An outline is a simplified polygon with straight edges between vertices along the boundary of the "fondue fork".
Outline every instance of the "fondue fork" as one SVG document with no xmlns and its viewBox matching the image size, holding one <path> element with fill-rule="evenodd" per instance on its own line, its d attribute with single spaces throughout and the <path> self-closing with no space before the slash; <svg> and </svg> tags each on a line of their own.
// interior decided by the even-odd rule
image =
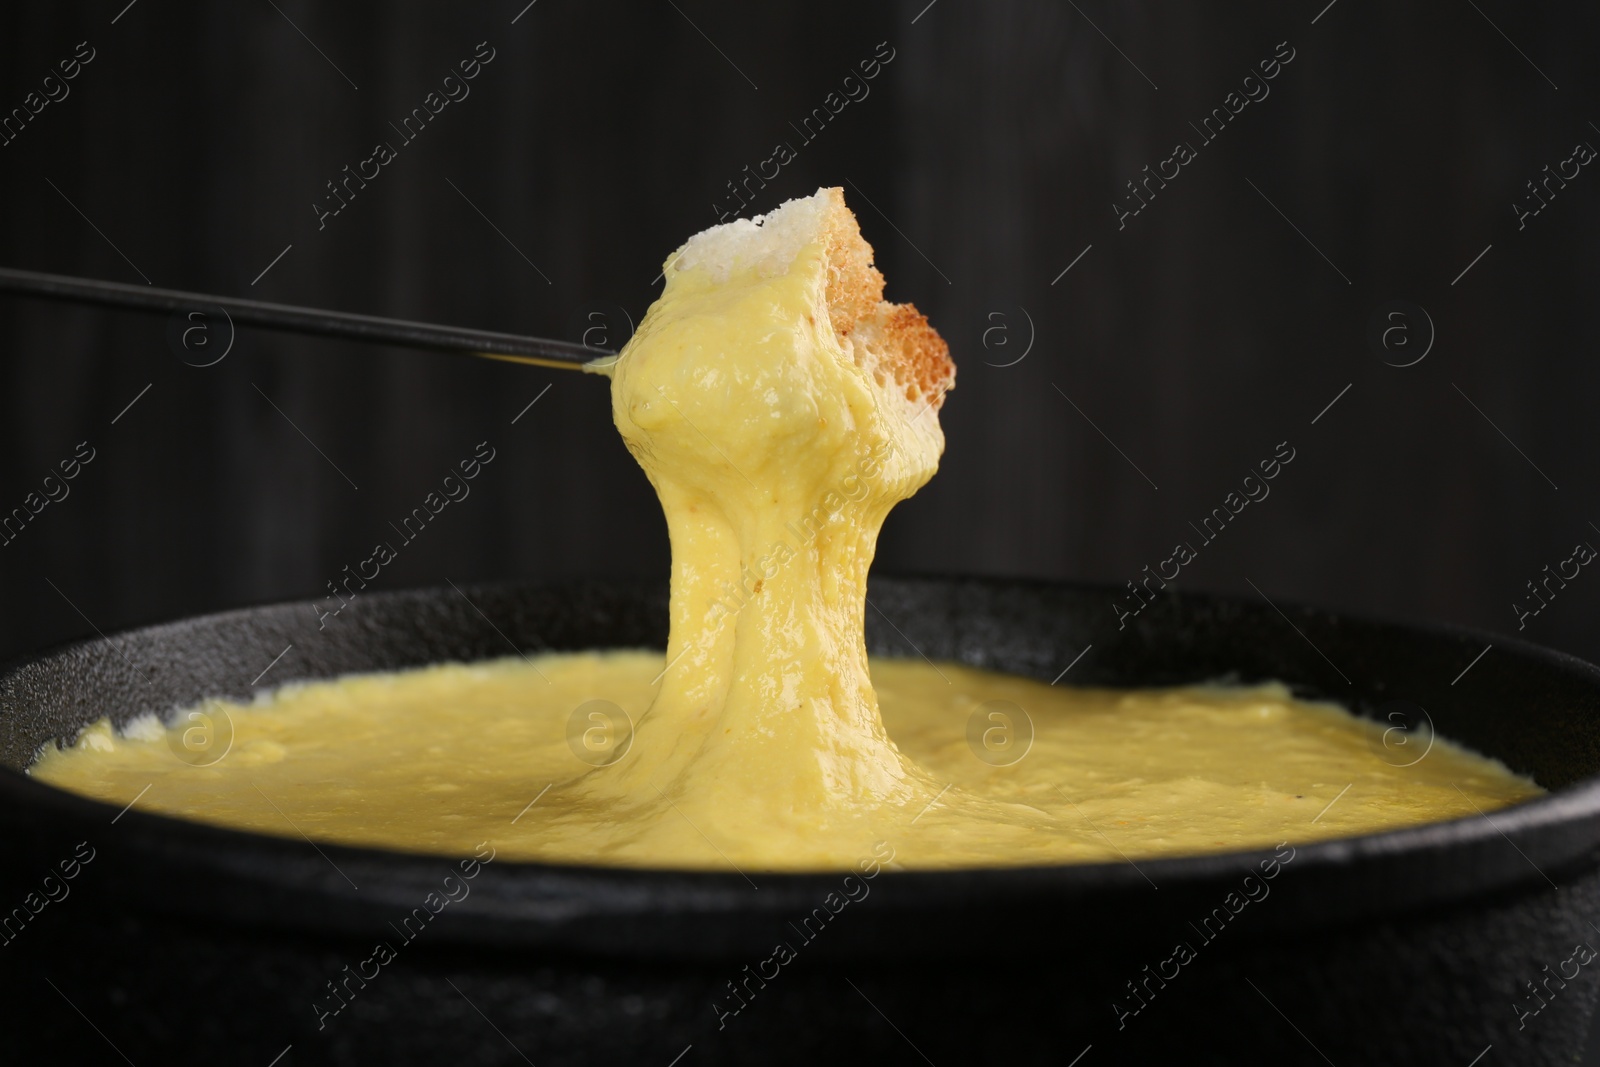
<svg viewBox="0 0 1600 1067">
<path fill-rule="evenodd" d="M 553 368 L 579 370 L 592 361 L 616 355 L 612 351 L 564 341 L 279 304 L 0 267 L 0 292 L 76 303 L 109 306 L 150 313 L 223 313 L 230 323 L 257 326 L 287 332 L 383 344 Z"/>
</svg>

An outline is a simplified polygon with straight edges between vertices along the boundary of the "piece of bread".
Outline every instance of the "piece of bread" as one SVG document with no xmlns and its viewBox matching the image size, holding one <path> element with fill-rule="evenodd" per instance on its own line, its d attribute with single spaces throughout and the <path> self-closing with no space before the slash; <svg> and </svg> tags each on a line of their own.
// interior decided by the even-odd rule
<svg viewBox="0 0 1600 1067">
<path fill-rule="evenodd" d="M 843 350 L 882 385 L 892 380 L 913 404 L 941 407 L 945 393 L 954 386 L 955 368 L 944 340 L 912 304 L 894 304 L 883 300 L 885 280 L 873 264 L 873 250 L 861 235 L 857 219 L 844 202 L 842 188 L 821 188 L 813 196 L 787 201 L 768 214 L 718 225 L 693 236 L 669 261 L 668 270 L 703 269 L 722 282 L 736 271 L 750 270 L 768 278 L 788 271 L 801 251 L 815 242 L 822 246 L 827 278 L 826 300 L 831 324 Z"/>
</svg>

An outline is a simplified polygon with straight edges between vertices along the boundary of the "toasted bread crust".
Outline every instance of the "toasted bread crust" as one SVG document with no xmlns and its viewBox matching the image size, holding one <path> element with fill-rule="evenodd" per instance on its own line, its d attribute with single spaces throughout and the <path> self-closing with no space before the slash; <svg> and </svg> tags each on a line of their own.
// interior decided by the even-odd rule
<svg viewBox="0 0 1600 1067">
<path fill-rule="evenodd" d="M 913 305 L 888 303 L 883 298 L 885 280 L 873 264 L 873 250 L 862 236 L 855 216 L 845 204 L 842 188 L 827 188 L 829 203 L 821 237 L 829 273 L 826 298 L 834 331 L 858 364 L 872 372 L 881 384 L 890 378 L 903 388 L 908 400 L 941 408 L 945 393 L 954 386 L 955 368 L 946 342 Z"/>
</svg>

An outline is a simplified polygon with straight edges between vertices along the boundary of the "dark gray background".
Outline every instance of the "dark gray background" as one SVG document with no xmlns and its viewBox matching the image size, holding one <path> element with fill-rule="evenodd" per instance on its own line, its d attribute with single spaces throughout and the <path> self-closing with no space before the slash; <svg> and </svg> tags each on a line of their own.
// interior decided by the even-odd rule
<svg viewBox="0 0 1600 1067">
<path fill-rule="evenodd" d="M 512 26 L 519 4 L 201 5 L 142 0 L 111 25 L 123 3 L 9 6 L 0 19 L 0 106 L 12 107 L 84 38 L 99 55 L 0 157 L 0 258 L 5 264 L 437 321 L 565 336 L 590 302 L 644 311 L 662 258 L 707 223 L 727 182 L 787 138 L 800 153 L 754 205 L 761 211 L 824 183 L 845 185 L 898 299 L 914 300 L 950 338 L 961 376 L 943 415 L 950 443 L 940 476 L 890 520 L 880 568 L 1125 581 L 1162 559 L 1277 441 L 1290 440 L 1298 459 L 1179 579 L 1180 584 L 1377 613 L 1514 631 L 1523 584 L 1595 533 L 1592 329 L 1594 195 L 1587 169 L 1520 233 L 1511 206 L 1526 181 L 1591 139 L 1593 13 L 1340 1 L 1312 24 L 1322 5 L 1066 5 L 940 3 L 897 6 L 538 3 Z M 172 355 L 162 319 L 0 300 L 0 507 L 11 509 L 85 438 L 100 458 L 0 556 L 0 648 L 22 650 L 88 630 L 68 598 L 101 629 L 237 604 L 316 594 L 485 438 L 503 457 L 381 576 L 380 587 L 587 572 L 664 574 L 665 531 L 649 489 L 610 428 L 604 383 L 580 376 L 245 331 L 221 365 L 195 370 Z M 312 201 L 484 39 L 498 58 L 321 233 Z M 1283 40 L 1297 58 L 1120 233 L 1111 204 L 1146 163 L 1154 164 Z M 1422 364 L 1386 367 L 1364 341 L 1370 313 L 1397 297 L 1426 307 L 1439 339 Z M 1597 659 L 1600 648 L 1586 572 L 1528 625 L 1525 636 Z M 897 52 L 864 101 L 851 104 L 808 146 L 790 129 L 884 40 Z M 551 391 L 514 428 L 509 421 L 549 383 Z M 109 423 L 148 382 L 154 386 L 114 427 Z"/>
<path fill-rule="evenodd" d="M 101 1 L 75 5 L 7 4 L 0 16 L 0 109 L 10 110 L 85 38 L 98 56 L 0 157 L 0 264 L 569 338 L 586 307 L 615 304 L 637 319 L 653 298 L 658 265 L 686 235 L 710 224 L 726 183 L 787 139 L 799 155 L 754 203 L 759 211 L 824 184 L 843 185 L 898 299 L 914 301 L 949 338 L 961 374 L 942 416 L 950 444 L 940 475 L 888 523 L 879 569 L 1039 576 L 1121 584 L 1156 562 L 1283 440 L 1297 459 L 1180 577 L 1178 585 L 1514 633 L 1525 583 L 1600 535 L 1595 493 L 1594 227 L 1600 180 L 1588 167 L 1520 232 L 1511 204 L 1580 140 L 1598 145 L 1594 6 L 1339 2 L 1061 5 L 943 0 L 884 5 L 696 0 L 625 5 L 547 0 L 468 4 Z M 573 374 L 242 331 L 222 364 L 197 370 L 175 358 L 163 319 L 3 298 L 0 312 L 0 512 L 18 505 L 84 439 L 99 456 L 0 556 L 0 651 L 18 652 L 91 631 L 265 600 L 318 596 L 484 439 L 500 457 L 374 584 L 379 587 L 597 573 L 663 576 L 668 546 L 653 494 L 611 428 L 604 382 Z M 497 58 L 346 210 L 319 232 L 311 203 L 485 39 Z M 1284 40 L 1297 57 L 1142 213 L 1119 231 L 1111 205 L 1145 164 L 1154 165 Z M 1522 636 L 1600 659 L 1600 578 L 1583 571 Z M 1365 340 L 1373 311 L 1398 298 L 1426 308 L 1438 340 L 1419 365 L 1388 367 Z M 809 146 L 791 128 L 886 40 L 896 58 Z"/>
</svg>

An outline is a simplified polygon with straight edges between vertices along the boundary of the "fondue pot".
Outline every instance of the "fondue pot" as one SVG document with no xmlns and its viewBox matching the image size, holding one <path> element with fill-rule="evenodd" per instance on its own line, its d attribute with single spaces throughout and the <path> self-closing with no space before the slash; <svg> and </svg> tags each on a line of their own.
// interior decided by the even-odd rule
<svg viewBox="0 0 1600 1067">
<path fill-rule="evenodd" d="M 867 893 L 803 937 L 798 928 L 840 887 L 845 873 L 677 872 L 491 861 L 476 868 L 469 892 L 406 940 L 398 928 L 467 859 L 354 848 L 220 829 L 81 798 L 24 776 L 37 751 L 107 714 L 116 722 L 213 697 L 249 698 L 260 667 L 288 645 L 272 683 L 548 650 L 665 646 L 667 592 L 661 584 L 585 582 L 367 594 L 323 629 L 305 602 L 232 611 L 73 644 L 14 663 L 0 678 L 0 996 L 4 1061 L 195 1064 L 769 1064 L 842 1062 L 968 1064 L 1570 1064 L 1578 1059 L 1600 989 L 1600 779 L 1600 669 L 1552 650 L 1457 629 L 1398 625 L 1211 595 L 1164 594 L 1119 630 L 1112 589 L 989 579 L 875 579 L 866 635 L 874 656 L 941 658 L 1050 681 L 1088 645 L 1067 683 L 1124 687 L 1274 679 L 1410 731 L 1403 763 L 1427 744 L 1417 722 L 1532 777 L 1552 793 L 1498 812 L 1375 835 L 1213 855 L 1049 867 L 879 873 Z M 780 941 L 795 949 L 780 969 L 770 962 Z M 395 948 L 381 967 L 371 961 L 380 940 Z"/>
</svg>

